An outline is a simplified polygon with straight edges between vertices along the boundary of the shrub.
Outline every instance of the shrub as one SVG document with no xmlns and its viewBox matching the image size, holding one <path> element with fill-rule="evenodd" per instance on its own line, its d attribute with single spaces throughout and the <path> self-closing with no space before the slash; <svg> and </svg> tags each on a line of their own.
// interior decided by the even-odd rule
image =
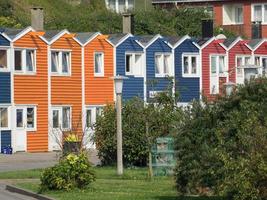
<svg viewBox="0 0 267 200">
<path fill-rule="evenodd" d="M 41 176 L 40 181 L 41 179 L 40 191 L 49 190 L 70 190 L 74 188 L 78 188 L 81 189 L 86 187 L 95 180 L 95 174 L 92 169 L 87 157 L 86 153 L 80 153 L 79 155 L 71 154 L 67 156 L 62 158 L 57 165 L 45 169 Z"/>
</svg>

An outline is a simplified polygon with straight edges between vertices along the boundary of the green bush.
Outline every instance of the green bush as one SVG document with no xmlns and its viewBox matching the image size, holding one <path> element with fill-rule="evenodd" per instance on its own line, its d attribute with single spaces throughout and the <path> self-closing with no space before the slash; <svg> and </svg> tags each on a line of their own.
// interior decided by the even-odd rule
<svg viewBox="0 0 267 200">
<path fill-rule="evenodd" d="M 86 187 L 95 180 L 95 174 L 92 169 L 87 157 L 85 153 L 80 153 L 79 155 L 71 154 L 67 156 L 62 158 L 57 165 L 45 169 L 41 176 L 40 181 L 41 179 L 40 191 L 51 190 L 70 190 L 74 188 L 78 188 L 81 189 Z"/>
<path fill-rule="evenodd" d="M 260 78 L 251 81 L 240 87 L 229 97 L 220 97 L 214 102 L 195 103 L 185 111 L 183 119 L 180 124 L 176 141 L 177 158 L 176 177 L 176 182 L 178 191 L 183 193 L 206 194 L 214 194 L 228 197 L 228 199 L 241 200 L 267 200 L 267 99 L 267 78 Z"/>
</svg>

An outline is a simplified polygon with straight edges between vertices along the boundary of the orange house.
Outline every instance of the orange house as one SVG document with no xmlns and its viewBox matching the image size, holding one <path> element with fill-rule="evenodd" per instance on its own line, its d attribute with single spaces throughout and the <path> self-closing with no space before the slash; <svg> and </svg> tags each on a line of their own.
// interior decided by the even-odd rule
<svg viewBox="0 0 267 200">
<path fill-rule="evenodd" d="M 47 86 L 48 74 L 47 52 L 48 46 L 41 36 L 45 33 L 35 31 L 31 26 L 22 30 L 6 29 L 5 34 L 10 37 L 12 42 L 11 55 L 11 62 L 13 78 L 11 82 L 12 88 L 12 146 L 15 151 L 26 151 L 31 152 L 48 151 L 48 101 L 47 103 L 48 95 L 48 84 Z"/>
<path fill-rule="evenodd" d="M 49 45 L 48 53 L 49 71 L 48 90 L 49 118 L 49 150 L 58 150 L 61 148 L 62 140 L 62 131 L 74 130 L 81 134 L 82 128 L 82 58 L 82 49 L 80 43 L 76 40 L 75 35 L 70 33 L 66 30 L 61 31 L 46 31 L 44 37 L 47 41 Z"/>
<path fill-rule="evenodd" d="M 86 146 L 90 148 L 93 144 L 90 144 L 90 137 L 93 133 L 92 129 L 92 125 L 95 123 L 97 115 L 100 113 L 104 105 L 110 104 L 114 102 L 114 89 L 113 80 L 110 78 L 114 76 L 114 58 L 113 45 L 107 40 L 107 36 L 103 35 L 97 32 L 95 33 L 78 33 L 76 37 L 79 42 L 82 43 L 83 47 L 84 73 L 83 71 L 84 77 L 83 83 L 84 87 L 84 107 L 85 125 L 87 136 L 85 140 Z"/>
</svg>

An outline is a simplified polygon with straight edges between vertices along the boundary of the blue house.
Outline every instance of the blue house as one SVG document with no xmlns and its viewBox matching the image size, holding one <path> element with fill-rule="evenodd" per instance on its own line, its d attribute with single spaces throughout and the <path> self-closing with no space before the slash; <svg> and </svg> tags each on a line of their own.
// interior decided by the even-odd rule
<svg viewBox="0 0 267 200">
<path fill-rule="evenodd" d="M 173 47 L 174 51 L 175 75 L 175 89 L 179 94 L 179 103 L 186 103 L 190 102 L 195 99 L 200 99 L 200 80 L 201 68 L 200 51 L 200 47 L 188 36 L 183 37 L 170 37 L 166 38 Z"/>
<path fill-rule="evenodd" d="M 2 153 L 3 148 L 6 147 L 11 146 L 11 129 L 10 117 L 11 109 L 10 111 L 11 103 L 11 72 L 10 67 L 11 69 L 10 56 L 10 41 L 2 34 L 0 34 L 0 148 Z M 0 33 L 2 32 L 0 28 Z"/>
<path fill-rule="evenodd" d="M 160 92 L 165 91 L 170 87 L 172 88 L 173 79 L 174 75 L 173 56 L 173 52 L 172 48 L 168 42 L 160 35 L 154 36 L 139 36 L 139 42 L 145 47 L 146 59 L 146 70 L 145 81 L 146 85 L 145 90 L 145 100 L 147 101 L 154 98 L 156 94 Z"/>
<path fill-rule="evenodd" d="M 125 76 L 129 79 L 124 80 L 123 85 L 123 92 L 122 94 L 123 100 L 128 100 L 134 97 L 139 97 L 144 100 L 144 92 L 145 62 L 145 58 L 144 47 L 138 42 L 136 37 L 131 34 L 113 34 L 115 35 L 110 35 L 109 40 L 115 47 L 115 55 L 114 53 L 115 59 L 114 58 L 115 73 L 113 74 L 118 75 Z"/>
</svg>

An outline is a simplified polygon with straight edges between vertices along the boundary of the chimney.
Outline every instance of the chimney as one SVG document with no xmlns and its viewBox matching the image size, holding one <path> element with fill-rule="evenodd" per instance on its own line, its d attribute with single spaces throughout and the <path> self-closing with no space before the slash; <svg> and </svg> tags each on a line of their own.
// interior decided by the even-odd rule
<svg viewBox="0 0 267 200">
<path fill-rule="evenodd" d="M 252 22 L 252 39 L 261 39 L 262 37 L 262 26 L 261 21 L 256 21 L 258 22 Z"/>
<path fill-rule="evenodd" d="M 42 31 L 44 28 L 44 21 L 43 8 L 41 7 L 32 7 L 31 10 L 31 24 L 32 28 L 38 31 Z"/>
<path fill-rule="evenodd" d="M 129 33 L 134 34 L 134 15 L 130 13 L 124 13 L 122 14 L 123 18 L 123 33 Z"/>
<path fill-rule="evenodd" d="M 202 38 L 208 38 L 213 37 L 213 19 L 202 19 Z"/>
</svg>

